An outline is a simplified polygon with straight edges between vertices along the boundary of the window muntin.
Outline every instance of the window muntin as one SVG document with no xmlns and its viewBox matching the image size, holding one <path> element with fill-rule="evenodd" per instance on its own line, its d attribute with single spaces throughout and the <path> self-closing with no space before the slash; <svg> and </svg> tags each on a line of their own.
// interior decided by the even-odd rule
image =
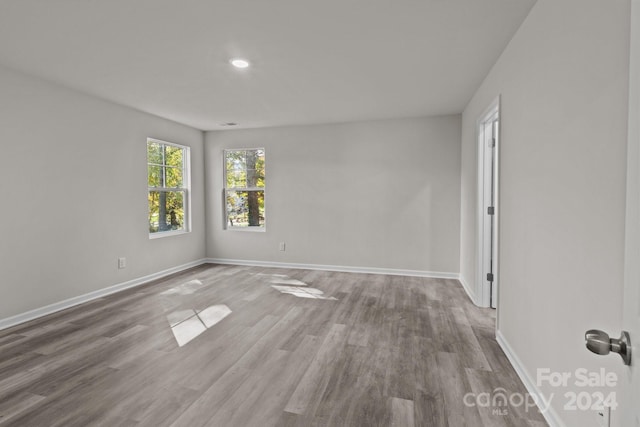
<svg viewBox="0 0 640 427">
<path fill-rule="evenodd" d="M 189 169 L 190 151 L 188 147 L 153 139 L 147 139 L 148 186 L 148 223 L 150 237 L 158 237 L 173 232 L 184 232 L 189 231 L 189 198 Z"/>
<path fill-rule="evenodd" d="M 224 150 L 224 156 L 225 208 L 225 221 L 227 229 L 265 230 L 265 151 L 262 147 L 254 149 L 234 149 Z"/>
</svg>

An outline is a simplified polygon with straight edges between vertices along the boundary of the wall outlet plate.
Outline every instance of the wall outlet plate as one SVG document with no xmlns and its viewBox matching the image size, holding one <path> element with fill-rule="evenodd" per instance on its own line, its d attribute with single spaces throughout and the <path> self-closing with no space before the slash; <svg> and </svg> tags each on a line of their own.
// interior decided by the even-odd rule
<svg viewBox="0 0 640 427">
<path fill-rule="evenodd" d="M 600 410 L 596 410 L 596 414 L 598 422 L 598 426 L 603 427 L 610 427 L 611 408 L 605 405 L 604 409 Z"/>
<path fill-rule="evenodd" d="M 285 251 L 286 247 L 286 246 L 285 242 L 280 242 L 279 245 L 279 250 L 281 251 Z"/>
<path fill-rule="evenodd" d="M 124 257 L 119 257 L 118 260 L 118 268 L 120 269 L 124 269 L 126 266 L 126 258 Z"/>
</svg>

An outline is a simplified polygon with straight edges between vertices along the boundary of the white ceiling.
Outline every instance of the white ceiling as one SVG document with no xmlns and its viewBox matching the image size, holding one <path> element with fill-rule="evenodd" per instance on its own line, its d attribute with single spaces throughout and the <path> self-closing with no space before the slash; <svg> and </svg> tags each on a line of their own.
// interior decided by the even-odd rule
<svg viewBox="0 0 640 427">
<path fill-rule="evenodd" d="M 222 122 L 238 122 L 241 128 L 460 113 L 536 0 L 65 0 L 0 0 L 0 64 L 130 107 L 205 130 L 219 129 Z M 227 61 L 236 56 L 248 58 L 253 66 L 243 71 L 235 70 Z"/>
</svg>

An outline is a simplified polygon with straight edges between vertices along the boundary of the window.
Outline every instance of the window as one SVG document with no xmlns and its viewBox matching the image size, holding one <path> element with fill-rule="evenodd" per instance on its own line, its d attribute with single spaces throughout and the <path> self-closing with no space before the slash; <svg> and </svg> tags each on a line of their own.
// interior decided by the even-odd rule
<svg viewBox="0 0 640 427">
<path fill-rule="evenodd" d="M 226 228 L 231 229 L 257 230 L 262 231 L 265 227 L 265 211 L 264 207 L 265 197 L 265 149 L 260 148 L 256 149 L 236 149 L 224 151 L 225 189 L 225 199 L 226 203 L 225 210 Z"/>
<path fill-rule="evenodd" d="M 177 232 L 189 232 L 189 191 L 190 187 L 189 170 L 190 153 L 189 148 L 179 145 L 153 139 L 147 139 L 148 180 L 148 220 L 150 237 L 158 237 Z"/>
</svg>

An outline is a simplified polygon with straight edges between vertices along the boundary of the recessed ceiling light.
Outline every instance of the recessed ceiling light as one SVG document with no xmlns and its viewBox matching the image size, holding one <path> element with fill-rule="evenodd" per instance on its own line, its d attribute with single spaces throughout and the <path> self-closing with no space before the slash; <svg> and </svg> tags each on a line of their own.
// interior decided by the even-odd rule
<svg viewBox="0 0 640 427">
<path fill-rule="evenodd" d="M 230 62 L 234 67 L 242 69 L 249 67 L 250 64 L 249 63 L 247 60 L 239 58 L 234 58 L 236 59 L 232 59 Z"/>
</svg>

